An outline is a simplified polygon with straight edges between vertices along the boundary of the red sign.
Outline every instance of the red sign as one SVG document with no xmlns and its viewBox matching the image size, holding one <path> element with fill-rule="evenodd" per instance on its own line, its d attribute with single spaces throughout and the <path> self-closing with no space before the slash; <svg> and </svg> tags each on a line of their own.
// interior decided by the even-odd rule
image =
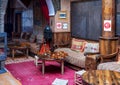
<svg viewBox="0 0 120 85">
<path fill-rule="evenodd" d="M 61 29 L 62 27 L 62 23 L 56 23 L 56 25 L 57 29 Z"/>
<path fill-rule="evenodd" d="M 104 31 L 111 31 L 111 20 L 104 20 Z"/>
<path fill-rule="evenodd" d="M 109 22 L 106 22 L 104 25 L 104 27 L 108 29 L 109 28 L 111 27 Z"/>
</svg>

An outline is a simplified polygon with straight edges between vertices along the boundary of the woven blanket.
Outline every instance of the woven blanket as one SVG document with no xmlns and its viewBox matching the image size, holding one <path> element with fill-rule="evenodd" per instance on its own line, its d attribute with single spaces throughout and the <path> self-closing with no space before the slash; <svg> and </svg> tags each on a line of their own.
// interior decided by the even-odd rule
<svg viewBox="0 0 120 85">
<path fill-rule="evenodd" d="M 7 73 L 0 74 L 0 85 L 22 85 L 19 81 L 12 76 L 10 72 L 5 72 Z"/>
</svg>

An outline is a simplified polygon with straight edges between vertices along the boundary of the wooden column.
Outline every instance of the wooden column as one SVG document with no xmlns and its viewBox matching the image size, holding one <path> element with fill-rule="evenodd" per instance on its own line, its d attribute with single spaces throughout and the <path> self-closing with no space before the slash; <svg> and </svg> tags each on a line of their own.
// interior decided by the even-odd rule
<svg viewBox="0 0 120 85">
<path fill-rule="evenodd" d="M 102 30 L 103 28 L 102 32 L 102 36 L 105 37 L 114 37 L 115 33 L 115 0 L 102 0 Z M 104 27 L 106 26 L 104 25 L 108 26 L 106 25 L 109 25 L 104 23 L 106 22 L 104 21 L 107 20 L 111 21 L 111 31 L 105 31 Z"/>
<path fill-rule="evenodd" d="M 118 39 L 119 38 L 115 37 L 115 0 L 102 0 L 102 36 L 100 38 L 100 51 L 101 55 L 106 55 L 114 53 L 117 51 L 117 47 L 116 49 L 118 43 Z"/>
</svg>

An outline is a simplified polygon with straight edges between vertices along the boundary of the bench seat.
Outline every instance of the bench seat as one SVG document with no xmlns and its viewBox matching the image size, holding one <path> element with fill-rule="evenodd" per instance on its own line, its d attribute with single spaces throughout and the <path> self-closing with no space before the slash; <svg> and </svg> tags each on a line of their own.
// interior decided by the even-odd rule
<svg viewBox="0 0 120 85">
<path fill-rule="evenodd" d="M 65 58 L 65 61 L 73 65 L 83 68 L 85 67 L 85 62 L 86 56 L 85 58 L 84 53 L 75 51 L 70 49 L 71 48 L 59 48 L 54 51 L 63 51 L 67 53 L 68 53 L 68 57 Z"/>
</svg>

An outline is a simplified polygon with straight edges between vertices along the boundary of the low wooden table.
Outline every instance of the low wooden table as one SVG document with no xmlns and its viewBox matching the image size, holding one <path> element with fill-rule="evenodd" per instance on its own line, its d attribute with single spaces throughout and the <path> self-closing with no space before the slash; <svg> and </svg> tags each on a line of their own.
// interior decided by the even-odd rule
<svg viewBox="0 0 120 85">
<path fill-rule="evenodd" d="M 91 71 L 86 71 L 82 76 L 83 82 L 84 80 L 87 84 L 88 82 L 88 85 L 90 84 L 91 85 L 120 85 L 120 73 L 115 71 L 105 70 L 89 70 Z"/>
<path fill-rule="evenodd" d="M 39 59 L 42 60 L 42 74 L 45 74 L 45 62 L 48 61 L 56 61 L 57 63 L 57 61 L 61 63 L 61 74 L 64 74 L 64 58 L 59 59 L 51 58 L 49 57 L 51 56 L 45 55 L 38 55 Z"/>
<path fill-rule="evenodd" d="M 23 46 L 11 45 L 12 46 L 7 46 L 9 47 L 11 52 L 12 52 L 12 57 L 14 61 L 15 54 L 16 49 L 17 50 L 26 51 L 26 57 L 28 57 L 28 53 L 29 49 L 27 46 Z"/>
</svg>

